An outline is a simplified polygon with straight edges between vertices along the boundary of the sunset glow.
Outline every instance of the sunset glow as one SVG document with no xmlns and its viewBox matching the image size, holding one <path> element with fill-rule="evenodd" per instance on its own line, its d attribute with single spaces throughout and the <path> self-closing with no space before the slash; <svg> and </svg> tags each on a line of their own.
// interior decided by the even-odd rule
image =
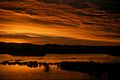
<svg viewBox="0 0 120 80">
<path fill-rule="evenodd" d="M 102 11 L 104 10 L 97 10 L 97 7 L 94 3 L 95 6 L 92 5 L 92 7 L 96 7 L 96 8 L 93 9 L 93 8 L 78 9 L 72 6 L 67 5 L 63 4 L 49 4 L 41 2 L 39 2 L 36 0 L 24 0 L 21 2 L 4 2 L 0 3 L 1 7 L 0 12 L 0 42 L 7 42 L 24 43 L 43 44 L 59 44 L 78 45 L 120 45 L 120 36 L 119 32 L 120 28 L 119 21 L 120 19 L 116 20 L 113 16 L 120 16 L 116 14 L 112 14 Z M 89 16 L 90 14 L 96 16 Z M 12 9 L 13 8 L 13 6 L 17 9 Z M 85 3 L 87 5 L 91 3 Z M 76 14 L 81 14 L 81 16 Z M 95 17 L 97 16 L 102 16 L 100 17 Z M 11 9 L 7 9 L 10 8 L 12 8 Z M 113 18 L 112 20 L 110 19 Z"/>
</svg>

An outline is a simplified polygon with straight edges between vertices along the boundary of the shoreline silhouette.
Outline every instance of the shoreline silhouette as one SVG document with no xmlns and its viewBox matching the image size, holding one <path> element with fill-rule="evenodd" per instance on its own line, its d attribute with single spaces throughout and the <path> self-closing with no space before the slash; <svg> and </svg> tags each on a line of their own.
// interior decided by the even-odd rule
<svg viewBox="0 0 120 80">
<path fill-rule="evenodd" d="M 120 53 L 119 49 L 120 51 L 120 46 L 90 46 L 74 45 L 66 45 L 50 44 L 41 45 L 29 44 L 25 43 L 21 44 L 17 43 L 2 43 L 1 41 L 0 46 L 0 54 L 5 54 L 7 53 L 14 56 L 14 55 L 19 56 L 43 56 L 49 53 L 56 54 L 69 54 L 73 53 L 78 54 L 107 54 L 115 56 L 120 56 L 119 51 Z"/>
</svg>

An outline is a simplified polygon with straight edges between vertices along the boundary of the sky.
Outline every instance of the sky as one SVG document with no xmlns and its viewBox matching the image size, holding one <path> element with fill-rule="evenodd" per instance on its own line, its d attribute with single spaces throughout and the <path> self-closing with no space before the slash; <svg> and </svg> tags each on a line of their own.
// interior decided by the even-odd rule
<svg viewBox="0 0 120 80">
<path fill-rule="evenodd" d="M 96 3 L 89 0 L 79 0 L 76 2 L 74 2 L 78 0 L 66 0 L 67 1 L 62 0 L 57 2 L 58 1 L 52 0 L 46 0 L 49 2 L 45 2 L 45 0 L 13 0 L 12 1 L 8 0 L 1 0 L 0 3 L 0 42 L 4 42 L 8 43 L 12 42 L 13 43 L 24 43 L 41 44 L 39 45 L 48 44 L 53 44 L 74 45 L 78 45 L 99 46 L 113 46 L 120 45 L 120 14 L 118 13 L 114 13 L 106 11 L 107 10 L 100 9 L 101 5 L 99 5 Z M 71 5 L 71 3 L 73 3 L 76 5 Z"/>
</svg>

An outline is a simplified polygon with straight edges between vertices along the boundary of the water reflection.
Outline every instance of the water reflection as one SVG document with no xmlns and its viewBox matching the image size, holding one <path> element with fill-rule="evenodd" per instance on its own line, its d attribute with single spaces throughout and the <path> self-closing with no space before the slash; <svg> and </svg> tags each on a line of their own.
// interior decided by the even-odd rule
<svg viewBox="0 0 120 80">
<path fill-rule="evenodd" d="M 118 74 L 120 71 L 120 61 L 119 57 L 116 58 L 111 56 L 105 55 L 63 55 L 48 55 L 50 56 L 40 57 L 25 57 L 17 56 L 13 57 L 13 56 L 8 57 L 4 56 L 0 57 L 1 58 L 0 63 L 0 80 L 120 80 L 119 75 L 120 77 L 120 74 Z"/>
<path fill-rule="evenodd" d="M 69 74 L 65 72 L 70 72 L 74 74 L 74 72 L 77 72 L 77 75 L 78 75 L 82 73 L 86 74 L 84 76 L 84 77 L 87 76 L 90 78 L 88 79 L 87 78 L 84 80 L 89 80 L 91 77 L 92 79 L 93 80 L 114 80 L 115 78 L 119 78 L 118 72 L 119 74 L 120 70 L 120 63 L 103 63 L 87 62 L 63 62 L 53 63 L 37 62 L 38 61 L 22 62 L 18 61 L 12 62 L 8 61 L 4 61 L 0 63 L 0 64 L 5 66 L 9 66 L 14 65 L 14 66 L 18 65 L 17 67 L 19 68 L 21 66 L 25 67 L 25 69 L 26 70 L 30 68 L 34 69 L 37 68 L 35 71 L 37 71 L 37 70 L 41 72 L 39 69 L 43 70 L 42 71 L 42 73 L 47 73 L 51 74 L 51 72 L 59 73 L 60 71 L 62 74 L 61 78 L 62 77 L 67 77 L 64 75 L 68 74 L 67 75 Z M 78 80 L 80 79 L 81 80 L 80 77 L 82 76 L 77 76 L 78 79 Z M 67 79 L 69 80 L 69 79 L 71 80 L 72 78 L 72 76 Z M 39 72 L 36 74 L 39 75 Z M 57 80 L 55 77 L 53 78 Z M 32 79 L 34 80 L 37 78 Z M 1 68 L 1 67 L 0 65 L 0 70 Z M 1 72 L 0 76 L 2 74 Z M 53 68 L 51 67 L 54 66 Z M 28 66 L 26 67 L 24 66 Z M 7 73 L 6 75 L 8 75 Z M 33 74 L 32 76 L 34 76 Z M 9 68 L 10 70 L 10 67 Z"/>
<path fill-rule="evenodd" d="M 2 65 L 13 65 L 26 66 L 30 68 L 35 68 L 43 66 L 45 68 L 45 72 L 49 72 L 49 68 L 54 65 L 58 67 L 56 68 L 59 68 L 60 63 L 53 63 L 39 62 L 35 61 L 25 62 L 17 61 L 13 62 L 9 61 L 4 61 L 0 63 Z"/>
</svg>

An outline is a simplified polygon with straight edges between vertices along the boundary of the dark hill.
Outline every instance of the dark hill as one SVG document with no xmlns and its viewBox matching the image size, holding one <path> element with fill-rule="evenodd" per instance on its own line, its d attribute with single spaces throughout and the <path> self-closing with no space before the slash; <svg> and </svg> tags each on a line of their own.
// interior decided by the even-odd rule
<svg viewBox="0 0 120 80">
<path fill-rule="evenodd" d="M 75 54 L 73 53 L 78 54 L 108 54 L 118 56 L 120 55 L 119 53 L 120 51 L 120 46 L 89 46 L 73 45 L 61 45 L 53 44 L 39 45 L 31 44 L 23 43 L 25 44 L 11 43 L 0 43 L 0 53 L 3 54 L 3 53 L 8 54 L 15 55 L 30 56 L 39 56 L 44 55 L 48 53 L 57 54 Z"/>
</svg>

